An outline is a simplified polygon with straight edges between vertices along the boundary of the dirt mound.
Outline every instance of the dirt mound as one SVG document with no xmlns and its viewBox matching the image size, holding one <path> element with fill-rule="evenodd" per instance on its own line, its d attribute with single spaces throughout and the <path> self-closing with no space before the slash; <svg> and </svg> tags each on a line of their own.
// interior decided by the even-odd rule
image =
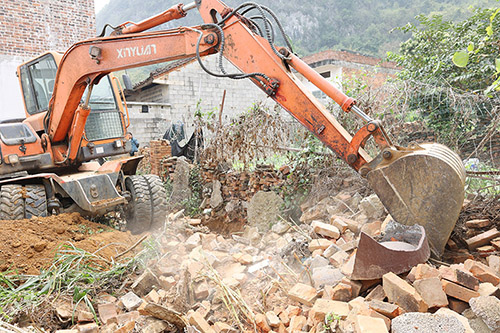
<svg viewBox="0 0 500 333">
<path fill-rule="evenodd" d="M 121 232 L 104 225 L 88 221 L 76 213 L 20 220 L 0 220 L 0 271 L 15 270 L 21 273 L 32 274 L 38 274 L 40 269 L 48 267 L 51 263 L 58 248 L 64 245 L 72 245 L 76 247 L 101 256 L 108 259 L 127 249 L 137 241 L 139 237 L 132 235 L 128 232 Z"/>
</svg>

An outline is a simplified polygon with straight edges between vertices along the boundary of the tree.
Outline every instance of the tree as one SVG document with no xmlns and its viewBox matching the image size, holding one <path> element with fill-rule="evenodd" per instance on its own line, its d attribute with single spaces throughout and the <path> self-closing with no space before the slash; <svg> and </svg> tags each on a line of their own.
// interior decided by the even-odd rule
<svg viewBox="0 0 500 333">
<path fill-rule="evenodd" d="M 471 17 L 461 22 L 455 22 L 444 20 L 442 16 L 436 15 L 425 16 L 421 15 L 417 16 L 418 24 L 409 24 L 398 29 L 406 33 L 412 33 L 412 37 L 401 45 L 399 54 L 393 53 L 388 53 L 388 59 L 394 61 L 403 68 L 399 76 L 403 79 L 411 79 L 439 85 L 450 85 L 461 90 L 479 92 L 484 91 L 488 93 L 499 86 L 498 80 L 500 65 L 499 55 L 500 39 L 500 15 L 496 16 L 500 9 L 475 9 Z"/>
</svg>

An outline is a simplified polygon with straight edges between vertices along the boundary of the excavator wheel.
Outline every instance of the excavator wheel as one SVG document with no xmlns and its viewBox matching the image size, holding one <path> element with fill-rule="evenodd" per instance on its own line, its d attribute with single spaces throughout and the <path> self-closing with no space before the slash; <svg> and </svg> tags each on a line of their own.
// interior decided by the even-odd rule
<svg viewBox="0 0 500 333">
<path fill-rule="evenodd" d="M 127 227 L 131 232 L 135 234 L 150 230 L 152 228 L 160 227 L 165 220 L 166 204 L 166 196 L 164 187 L 159 177 L 154 175 L 147 175 L 141 176 L 136 175 L 128 177 L 125 181 L 126 190 L 130 191 L 132 199 L 126 207 L 125 211 L 127 223 Z"/>
<path fill-rule="evenodd" d="M 23 196 L 23 187 L 20 185 L 16 185 L 13 184 L 9 185 L 2 185 L 0 193 L 0 220 L 13 220 L 24 219 L 25 209 L 25 202 Z"/>
<path fill-rule="evenodd" d="M 465 169 L 459 156 L 445 146 L 435 143 L 414 145 L 404 152 L 393 151 L 385 154 L 386 157 L 395 156 L 388 161 L 381 163 L 372 171 L 367 174 L 368 181 L 396 222 L 406 225 L 418 224 L 424 226 L 432 253 L 436 258 L 441 255 L 458 218 L 464 199 Z"/>
<path fill-rule="evenodd" d="M 150 195 L 152 203 L 152 228 L 156 229 L 162 227 L 165 221 L 166 217 L 166 210 L 167 206 L 166 193 L 163 183 L 159 177 L 155 175 L 143 175 L 148 183 L 150 190 Z"/>
<path fill-rule="evenodd" d="M 45 188 L 43 185 L 33 184 L 35 185 L 25 185 L 25 218 L 30 218 L 36 216 L 46 217 L 48 215 L 47 208 L 47 202 Z"/>
<path fill-rule="evenodd" d="M 148 182 L 145 177 L 136 175 L 126 178 L 125 183 L 126 188 L 131 194 L 132 199 L 125 208 L 127 228 L 131 233 L 136 234 L 149 230 L 151 226 L 151 221 L 152 211 L 151 200 Z"/>
</svg>

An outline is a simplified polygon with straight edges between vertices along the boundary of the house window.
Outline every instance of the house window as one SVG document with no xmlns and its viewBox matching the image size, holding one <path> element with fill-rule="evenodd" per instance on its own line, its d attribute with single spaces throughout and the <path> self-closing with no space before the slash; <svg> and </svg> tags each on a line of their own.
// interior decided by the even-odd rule
<svg viewBox="0 0 500 333">
<path fill-rule="evenodd" d="M 321 76 L 325 78 L 329 78 L 331 76 L 331 72 L 329 71 L 325 72 L 320 73 Z"/>
<path fill-rule="evenodd" d="M 149 113 L 149 106 L 147 105 L 142 105 L 142 109 L 141 112 L 144 113 Z"/>
</svg>

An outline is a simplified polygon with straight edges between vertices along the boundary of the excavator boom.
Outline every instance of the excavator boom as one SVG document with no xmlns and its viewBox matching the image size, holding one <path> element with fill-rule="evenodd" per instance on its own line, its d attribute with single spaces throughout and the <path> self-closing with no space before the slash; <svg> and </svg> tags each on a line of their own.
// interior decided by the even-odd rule
<svg viewBox="0 0 500 333">
<path fill-rule="evenodd" d="M 202 68 L 211 75 L 232 79 L 248 78 L 293 116 L 350 166 L 368 179 L 388 210 L 398 222 L 406 224 L 422 224 L 430 236 L 430 245 L 435 254 L 440 255 L 454 226 L 463 201 L 465 173 L 459 157 L 446 147 L 435 144 L 401 148 L 392 144 L 380 122 L 372 119 L 356 106 L 355 100 L 345 95 L 294 55 L 290 45 L 279 47 L 274 44 L 274 31 L 282 31 L 280 23 L 277 30 L 270 29 L 270 19 L 262 18 L 263 26 L 244 15 L 253 8 L 262 15 L 269 13 L 271 18 L 277 20 L 268 8 L 251 3 L 245 3 L 233 10 L 218 0 L 196 0 L 194 4 L 175 6 L 165 12 L 137 24 L 125 23 L 118 27 L 110 37 L 100 37 L 75 44 L 66 53 L 60 63 L 49 110 L 47 129 L 51 142 L 59 142 L 66 139 L 79 122 L 84 121 L 85 108 L 78 107 L 86 86 L 95 84 L 103 76 L 113 71 L 183 58 L 196 56 Z M 292 72 L 291 68 L 295 69 L 328 95 L 347 112 L 353 112 L 366 123 L 354 136 L 350 135 Z M 197 27 L 188 27 L 155 32 L 141 32 L 159 24 L 185 15 L 187 10 L 196 7 L 205 23 Z M 213 72 L 203 66 L 202 57 L 214 53 L 224 57 L 239 69 L 240 73 Z M 382 150 L 378 156 L 371 157 L 362 148 L 371 136 Z M 79 140 L 72 140 L 72 145 L 77 145 Z"/>
</svg>

